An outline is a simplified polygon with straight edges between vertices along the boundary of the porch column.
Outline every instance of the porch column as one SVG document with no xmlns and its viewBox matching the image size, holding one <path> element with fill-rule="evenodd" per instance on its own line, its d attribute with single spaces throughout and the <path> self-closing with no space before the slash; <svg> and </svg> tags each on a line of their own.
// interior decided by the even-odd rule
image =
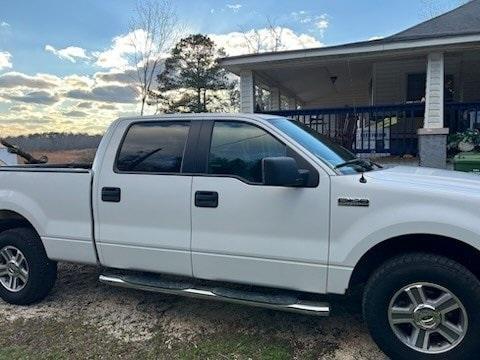
<svg viewBox="0 0 480 360">
<path fill-rule="evenodd" d="M 426 77 L 426 96 L 424 122 L 424 126 L 418 132 L 420 166 L 439 168 L 446 168 L 447 148 L 447 141 L 448 129 L 444 127 L 444 53 L 430 53 L 428 59 Z"/>
<path fill-rule="evenodd" d="M 255 82 L 254 75 L 253 71 L 249 70 L 243 70 L 240 74 L 240 112 L 245 113 L 254 113 L 255 109 Z"/>
<path fill-rule="evenodd" d="M 277 110 L 281 110 L 280 97 L 280 91 L 279 89 L 275 87 L 271 87 L 270 90 L 270 110 L 274 111 Z"/>
</svg>

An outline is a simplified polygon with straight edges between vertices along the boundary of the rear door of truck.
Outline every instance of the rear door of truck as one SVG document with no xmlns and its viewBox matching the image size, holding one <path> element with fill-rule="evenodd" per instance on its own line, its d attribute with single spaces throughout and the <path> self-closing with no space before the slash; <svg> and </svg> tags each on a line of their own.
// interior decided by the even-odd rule
<svg viewBox="0 0 480 360">
<path fill-rule="evenodd" d="M 184 151 L 191 133 L 193 121 L 179 120 L 163 120 L 157 121 L 126 120 L 119 122 L 105 150 L 101 165 L 97 171 L 94 189 L 94 209 L 96 242 L 101 264 L 107 267 L 142 271 L 171 273 L 192 276 L 190 250 L 191 226 L 191 190 L 192 176 L 183 172 Z"/>
</svg>

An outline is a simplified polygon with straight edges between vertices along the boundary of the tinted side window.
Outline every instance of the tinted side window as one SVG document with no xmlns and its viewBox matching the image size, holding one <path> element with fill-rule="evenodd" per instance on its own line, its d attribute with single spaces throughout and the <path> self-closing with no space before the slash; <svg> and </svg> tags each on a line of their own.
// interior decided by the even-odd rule
<svg viewBox="0 0 480 360">
<path fill-rule="evenodd" d="M 286 156 L 286 146 L 269 134 L 260 128 L 246 123 L 236 122 L 215 122 L 213 130 L 208 166 L 208 174 L 231 175 L 236 175 L 250 182 L 258 183 L 262 183 L 262 177 L 261 162 L 264 157 L 273 157 Z"/>
<path fill-rule="evenodd" d="M 146 172 L 179 173 L 181 168 L 184 150 L 190 125 L 190 122 L 162 122 L 156 123 L 143 123 L 135 124 L 129 128 L 120 150 L 116 165 L 118 170 L 123 171 Z"/>
</svg>

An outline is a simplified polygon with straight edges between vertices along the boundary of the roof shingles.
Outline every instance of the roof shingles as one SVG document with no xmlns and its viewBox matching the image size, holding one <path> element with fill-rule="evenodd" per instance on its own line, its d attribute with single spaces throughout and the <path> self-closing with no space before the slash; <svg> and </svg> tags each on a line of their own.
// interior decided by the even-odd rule
<svg viewBox="0 0 480 360">
<path fill-rule="evenodd" d="M 480 0 L 473 0 L 453 10 L 419 24 L 387 38 L 387 39 L 391 41 L 412 40 L 437 37 L 466 35 L 471 34 L 480 33 Z"/>
</svg>

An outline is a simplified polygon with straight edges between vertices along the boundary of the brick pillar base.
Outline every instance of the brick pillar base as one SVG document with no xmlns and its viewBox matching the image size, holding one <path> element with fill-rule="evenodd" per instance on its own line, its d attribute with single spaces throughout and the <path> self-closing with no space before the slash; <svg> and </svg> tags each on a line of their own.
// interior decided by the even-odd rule
<svg viewBox="0 0 480 360">
<path fill-rule="evenodd" d="M 447 136 L 449 132 L 449 128 L 440 128 L 436 129 L 422 128 L 418 130 L 420 166 L 426 167 L 446 169 L 447 151 Z"/>
</svg>

